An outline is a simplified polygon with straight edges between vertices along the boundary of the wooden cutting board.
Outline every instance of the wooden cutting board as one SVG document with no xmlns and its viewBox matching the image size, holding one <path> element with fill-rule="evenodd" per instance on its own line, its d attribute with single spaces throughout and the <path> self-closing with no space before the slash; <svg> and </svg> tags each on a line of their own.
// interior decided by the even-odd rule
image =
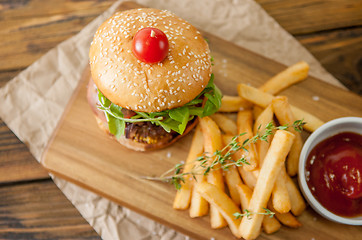
<svg viewBox="0 0 362 240">
<path fill-rule="evenodd" d="M 86 99 L 86 86 L 89 72 L 85 71 L 79 86 L 67 108 L 60 123 L 42 159 L 42 163 L 47 170 L 63 178 L 95 192 L 120 204 L 196 239 L 234 239 L 228 228 L 217 230 L 211 230 L 208 216 L 192 220 L 188 215 L 188 211 L 177 211 L 172 209 L 172 203 L 176 190 L 169 184 L 144 180 L 141 176 L 158 176 L 178 163 L 186 159 L 191 139 L 191 134 L 167 149 L 144 153 L 131 151 L 124 148 L 99 129 Z M 275 74 L 283 70 L 285 66 L 218 38 L 208 33 L 203 33 L 209 42 L 212 54 L 215 60 L 214 72 L 216 83 L 225 94 L 236 95 L 236 85 L 241 82 L 250 84 L 257 87 Z M 307 80 L 288 89 L 281 94 L 289 97 L 291 103 L 309 112 L 326 121 L 339 117 L 348 116 L 362 116 L 362 98 L 352 93 L 340 89 L 309 76 Z M 259 239 L 358 239 L 362 234 L 362 229 L 358 227 L 348 226 L 333 223 L 320 217 L 309 208 L 299 218 L 303 225 L 299 230 L 283 227 L 276 233 L 269 236 L 263 233 Z M 133 3 L 128 3 L 120 6 L 120 11 L 140 6 Z M 315 102 L 316 96 L 320 99 Z"/>
</svg>

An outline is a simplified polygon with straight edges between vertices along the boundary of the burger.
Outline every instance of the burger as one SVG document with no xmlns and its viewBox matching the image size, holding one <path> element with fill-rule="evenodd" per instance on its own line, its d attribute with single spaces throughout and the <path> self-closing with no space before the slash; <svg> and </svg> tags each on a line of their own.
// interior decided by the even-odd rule
<svg viewBox="0 0 362 240">
<path fill-rule="evenodd" d="M 117 141 L 128 148 L 139 151 L 152 150 L 162 148 L 171 144 L 189 132 L 197 123 L 197 119 L 215 113 L 221 105 L 221 93 L 213 82 L 212 66 L 209 46 L 198 30 L 186 21 L 165 10 L 141 8 L 116 13 L 99 27 L 94 36 L 89 53 L 91 77 L 87 91 L 87 97 L 100 128 L 112 135 Z"/>
</svg>

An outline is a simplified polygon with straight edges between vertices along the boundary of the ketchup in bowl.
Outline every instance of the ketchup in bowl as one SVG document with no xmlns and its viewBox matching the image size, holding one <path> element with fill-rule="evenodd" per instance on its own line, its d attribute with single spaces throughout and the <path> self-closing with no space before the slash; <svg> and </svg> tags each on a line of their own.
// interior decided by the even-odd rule
<svg viewBox="0 0 362 240">
<path fill-rule="evenodd" d="M 356 217 L 362 215 L 362 135 L 350 132 L 344 132 L 335 135 L 324 140 L 314 147 L 309 154 L 306 163 L 306 180 L 309 188 L 316 199 L 327 209 L 337 215 L 347 217 Z"/>
</svg>

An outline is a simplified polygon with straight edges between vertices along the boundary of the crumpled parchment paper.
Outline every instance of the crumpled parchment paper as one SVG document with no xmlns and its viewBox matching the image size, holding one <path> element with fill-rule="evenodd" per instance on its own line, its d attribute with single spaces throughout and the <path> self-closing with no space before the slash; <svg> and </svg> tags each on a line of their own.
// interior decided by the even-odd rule
<svg viewBox="0 0 362 240">
<path fill-rule="evenodd" d="M 122 1 L 118 1 L 105 12 L 89 24 L 78 34 L 55 47 L 17 76 L 0 90 L 0 116 L 10 129 L 27 145 L 38 162 L 73 92 L 77 85 L 83 70 L 88 62 L 88 49 L 94 33 L 99 25 L 108 18 Z M 342 86 L 337 80 L 324 70 L 315 58 L 289 34 L 256 3 L 252 0 L 223 0 L 215 1 L 201 0 L 197 1 L 187 0 L 182 1 L 172 0 L 138 0 L 137 2 L 146 6 L 162 9 L 167 9 L 187 20 L 198 28 L 287 65 L 303 60 L 311 65 L 311 75 L 333 84 Z M 52 176 L 56 184 L 103 239 L 160 239 L 165 240 L 188 239 L 183 235 L 177 232 L 112 202 L 106 199 L 59 178 Z"/>
</svg>

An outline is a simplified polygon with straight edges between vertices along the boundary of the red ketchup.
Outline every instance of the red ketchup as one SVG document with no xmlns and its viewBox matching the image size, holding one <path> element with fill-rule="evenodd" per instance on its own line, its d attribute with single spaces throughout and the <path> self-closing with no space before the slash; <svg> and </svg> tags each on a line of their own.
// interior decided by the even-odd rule
<svg viewBox="0 0 362 240">
<path fill-rule="evenodd" d="M 337 215 L 348 217 L 354 217 L 362 215 L 362 135 L 357 134 L 350 132 L 343 132 L 326 139 L 314 147 L 308 157 L 306 165 L 306 178 L 308 186 L 315 198 L 327 209 Z"/>
</svg>

